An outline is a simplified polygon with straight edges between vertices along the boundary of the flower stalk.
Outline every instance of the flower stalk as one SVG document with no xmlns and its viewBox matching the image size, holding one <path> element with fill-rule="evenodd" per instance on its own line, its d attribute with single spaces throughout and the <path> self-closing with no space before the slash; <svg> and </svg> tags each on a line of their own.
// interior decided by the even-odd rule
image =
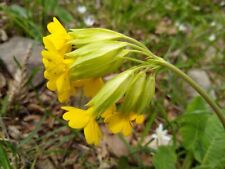
<svg viewBox="0 0 225 169">
<path fill-rule="evenodd" d="M 218 117 L 222 124 L 225 130 L 225 118 L 221 110 L 217 104 L 213 101 L 203 88 L 199 85 L 186 74 L 178 68 L 175 66 L 164 60 L 160 58 L 159 60 L 155 60 L 154 62 L 162 66 L 167 68 L 176 74 L 183 79 L 199 93 L 211 107 L 214 111 Z"/>
<path fill-rule="evenodd" d="M 199 85 L 186 74 L 178 68 L 170 63 L 159 57 L 153 54 L 149 51 L 150 52 L 146 52 L 146 48 L 147 47 L 143 48 L 142 47 L 142 51 L 136 53 L 140 53 L 145 54 L 147 53 L 147 55 L 149 59 L 147 62 L 149 62 L 150 65 L 155 64 L 160 66 L 165 67 L 173 72 L 183 79 L 199 93 L 211 107 L 214 111 L 221 122 L 225 130 L 225 118 L 223 114 L 223 113 L 219 107 L 210 97 L 203 88 Z M 135 62 L 139 63 L 141 62 L 136 60 L 138 59 L 128 59 Z M 141 63 L 144 64 L 144 62 Z M 145 53 L 142 53 L 143 52 Z"/>
</svg>

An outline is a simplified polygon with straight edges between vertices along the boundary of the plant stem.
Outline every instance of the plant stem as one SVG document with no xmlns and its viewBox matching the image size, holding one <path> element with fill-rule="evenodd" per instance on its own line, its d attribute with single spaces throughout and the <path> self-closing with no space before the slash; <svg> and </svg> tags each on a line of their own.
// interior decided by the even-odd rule
<svg viewBox="0 0 225 169">
<path fill-rule="evenodd" d="M 214 111 L 220 120 L 223 125 L 223 126 L 225 130 L 225 118 L 221 110 L 217 104 L 213 101 L 203 88 L 194 81 L 187 75 L 185 73 L 175 66 L 171 64 L 160 58 L 156 60 L 153 61 L 156 63 L 169 69 L 173 72 L 180 76 L 182 78 L 196 90 L 206 101 L 211 107 Z"/>
</svg>

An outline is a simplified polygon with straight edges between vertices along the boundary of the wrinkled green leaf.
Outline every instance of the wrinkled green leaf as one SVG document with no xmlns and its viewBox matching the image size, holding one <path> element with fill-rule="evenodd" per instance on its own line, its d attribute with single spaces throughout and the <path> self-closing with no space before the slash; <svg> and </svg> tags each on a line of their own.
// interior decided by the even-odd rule
<svg viewBox="0 0 225 169">
<path fill-rule="evenodd" d="M 209 116 L 209 113 L 205 105 L 207 104 L 199 97 L 195 97 L 188 106 L 183 116 L 181 117 L 180 122 L 181 126 L 180 131 L 180 133 L 183 139 L 183 144 L 186 149 L 190 151 L 193 151 L 197 149 L 200 151 L 202 150 L 202 139 L 206 124 L 207 120 Z"/>
<path fill-rule="evenodd" d="M 204 166 L 209 166 L 212 168 L 220 169 L 224 169 L 225 167 L 225 134 L 224 129 L 222 125 L 218 119 L 219 118 L 214 115 L 211 115 L 207 123 L 204 134 L 202 139 L 203 149 L 203 154 L 200 154 L 200 157 L 199 157 L 202 168 Z"/>
</svg>

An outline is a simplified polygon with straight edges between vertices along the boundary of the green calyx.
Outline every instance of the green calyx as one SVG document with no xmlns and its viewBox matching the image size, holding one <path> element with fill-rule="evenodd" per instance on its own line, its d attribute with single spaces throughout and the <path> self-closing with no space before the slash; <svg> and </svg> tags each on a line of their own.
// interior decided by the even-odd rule
<svg viewBox="0 0 225 169">
<path fill-rule="evenodd" d="M 69 43 L 76 46 L 80 46 L 91 43 L 95 43 L 99 41 L 109 40 L 113 40 L 118 39 L 123 37 L 124 35 L 121 34 L 117 32 L 112 31 L 107 29 L 97 28 L 88 28 L 84 29 L 71 29 L 71 32 L 68 34 L 70 35 L 72 39 Z"/>
<path fill-rule="evenodd" d="M 124 94 L 127 88 L 130 83 L 135 71 L 135 69 L 130 69 L 119 74 L 112 79 L 107 82 L 103 87 L 97 94 L 87 105 L 90 106 L 94 106 L 96 112 L 101 113 L 105 111 L 108 108 L 116 103 Z"/>
<path fill-rule="evenodd" d="M 144 113 L 152 100 L 155 94 L 155 76 L 153 73 L 152 75 L 148 75 L 145 81 L 145 84 L 143 86 L 142 91 L 138 100 L 136 104 L 134 110 L 136 111 L 134 112 L 140 113 Z"/>
<path fill-rule="evenodd" d="M 142 72 L 137 73 L 133 78 L 128 86 L 128 87 L 125 94 L 124 101 L 121 106 L 121 112 L 127 113 L 134 112 L 134 109 L 138 100 L 138 99 L 142 99 L 140 97 L 142 93 L 146 78 L 146 74 L 145 73 L 141 71 Z"/>
</svg>

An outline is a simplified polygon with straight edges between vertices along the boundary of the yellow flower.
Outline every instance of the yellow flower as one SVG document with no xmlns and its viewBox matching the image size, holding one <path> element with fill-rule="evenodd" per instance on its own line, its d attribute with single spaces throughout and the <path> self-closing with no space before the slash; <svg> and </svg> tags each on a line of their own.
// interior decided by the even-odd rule
<svg viewBox="0 0 225 169">
<path fill-rule="evenodd" d="M 43 41 L 46 48 L 46 49 L 51 50 L 51 48 L 49 48 L 48 44 L 49 43 L 45 41 L 51 41 L 56 49 L 62 54 L 66 54 L 65 53 L 70 51 L 72 46 L 67 43 L 70 39 L 70 37 L 66 30 L 65 29 L 59 21 L 54 16 L 53 21 L 54 22 L 50 22 L 47 26 L 48 30 L 50 33 L 50 35 L 48 35 L 45 37 L 43 37 Z"/>
<path fill-rule="evenodd" d="M 79 109 L 74 107 L 66 106 L 61 108 L 67 111 L 63 116 L 63 119 L 69 121 L 68 124 L 71 128 L 80 129 L 84 128 L 84 134 L 88 144 L 92 144 L 97 145 L 99 144 L 102 137 L 102 133 L 99 126 L 96 121 L 96 115 L 93 111 L 93 108 L 90 108 L 86 110 Z"/>
<path fill-rule="evenodd" d="M 68 100 L 71 95 L 71 94 L 75 93 L 75 88 L 72 87 L 71 81 L 69 75 L 69 65 L 75 61 L 72 59 L 64 59 L 64 56 L 61 54 L 56 50 L 54 45 L 49 40 L 45 40 L 48 47 L 48 50 L 43 50 L 42 52 L 43 60 L 42 58 L 46 71 L 45 69 L 44 76 L 47 80 L 48 78 L 47 86 L 50 90 L 55 91 L 57 92 L 58 98 L 60 102 L 64 102 Z"/>
<path fill-rule="evenodd" d="M 144 115 L 139 115 L 135 113 L 127 113 L 113 112 L 115 113 L 108 112 L 108 115 L 107 113 L 103 114 L 103 118 L 105 118 L 104 122 L 108 123 L 108 127 L 111 132 L 115 134 L 120 132 L 124 135 L 127 136 L 131 134 L 132 130 L 132 126 L 131 122 L 135 120 L 137 124 L 143 123 L 144 119 Z"/>
<path fill-rule="evenodd" d="M 60 102 L 67 102 L 70 96 L 75 95 L 77 87 L 83 87 L 84 93 L 87 97 L 93 97 L 103 85 L 103 82 L 101 78 L 96 78 L 80 80 L 71 80 L 70 73 L 70 67 L 76 60 L 71 58 L 69 59 L 64 58 L 65 53 L 70 51 L 72 45 L 68 45 L 67 43 L 70 37 L 64 28 L 54 16 L 53 21 L 48 24 L 48 29 L 51 34 L 43 38 L 44 45 L 46 50 L 42 50 L 43 61 L 45 68 L 44 77 L 48 80 L 47 85 L 48 89 L 56 92 L 58 96 Z"/>
</svg>

